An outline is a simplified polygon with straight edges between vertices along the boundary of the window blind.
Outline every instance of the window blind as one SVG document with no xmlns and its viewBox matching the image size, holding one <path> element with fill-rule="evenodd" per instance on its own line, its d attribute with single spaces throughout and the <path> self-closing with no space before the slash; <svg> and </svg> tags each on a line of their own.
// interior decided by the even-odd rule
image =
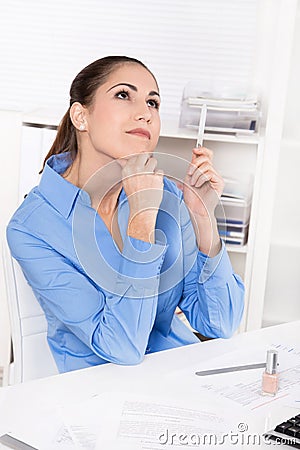
<svg viewBox="0 0 300 450">
<path fill-rule="evenodd" d="M 258 0 L 152 0 L 146 3 L 139 0 L 84 0 L 52 0 L 48 2 L 39 0 L 10 0 L 1 6 L 0 30 L 1 48 L 0 95 L 0 108 L 27 111 L 42 107 L 67 108 L 69 87 L 76 74 L 85 66 L 96 59 L 111 54 L 123 54 L 141 59 L 153 72 L 158 80 L 162 97 L 162 115 L 178 114 L 184 86 L 191 80 L 196 80 L 203 90 L 226 94 L 243 94 L 251 92 L 254 80 Z"/>
</svg>

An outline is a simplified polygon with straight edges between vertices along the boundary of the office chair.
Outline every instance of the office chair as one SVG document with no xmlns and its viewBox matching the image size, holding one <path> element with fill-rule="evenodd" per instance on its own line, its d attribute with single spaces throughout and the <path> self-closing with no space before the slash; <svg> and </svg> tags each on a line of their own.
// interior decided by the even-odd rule
<svg viewBox="0 0 300 450">
<path fill-rule="evenodd" d="M 3 244 L 3 259 L 4 275 L 6 287 L 12 342 L 13 360 L 9 368 L 8 383 L 11 384 L 19 383 L 47 376 L 53 375 L 58 373 L 58 371 L 47 341 L 47 322 L 44 313 L 27 282 L 19 265 L 12 257 L 8 246 L 5 241 Z"/>
</svg>

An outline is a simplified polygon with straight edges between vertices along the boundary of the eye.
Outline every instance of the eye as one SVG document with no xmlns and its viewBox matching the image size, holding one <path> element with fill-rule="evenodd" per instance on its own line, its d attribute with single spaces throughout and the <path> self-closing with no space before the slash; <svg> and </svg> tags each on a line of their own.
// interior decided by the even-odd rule
<svg viewBox="0 0 300 450">
<path fill-rule="evenodd" d="M 159 108 L 160 105 L 158 101 L 153 99 L 149 99 L 147 102 L 148 106 L 152 108 L 159 109 Z"/>
<path fill-rule="evenodd" d="M 124 90 L 120 91 L 115 94 L 115 98 L 116 97 L 120 99 L 125 100 L 129 98 L 129 92 Z"/>
</svg>

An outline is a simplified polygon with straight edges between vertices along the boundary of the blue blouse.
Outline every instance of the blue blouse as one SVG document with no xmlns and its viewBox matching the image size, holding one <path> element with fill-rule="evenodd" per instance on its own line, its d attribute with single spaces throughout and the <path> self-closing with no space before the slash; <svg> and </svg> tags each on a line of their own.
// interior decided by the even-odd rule
<svg viewBox="0 0 300 450">
<path fill-rule="evenodd" d="M 118 248 L 101 218 L 92 206 L 88 193 L 65 180 L 61 175 L 71 163 L 69 153 L 49 157 L 38 186 L 32 189 L 11 219 L 7 228 L 7 237 L 12 256 L 18 261 L 46 316 L 48 324 L 48 341 L 60 372 L 68 371 L 109 362 L 120 364 L 136 364 L 142 361 L 145 353 L 154 352 L 193 343 L 199 342 L 193 333 L 174 313 L 177 306 L 183 311 L 193 328 L 208 337 L 230 337 L 239 325 L 243 311 L 244 288 L 240 277 L 234 274 L 224 244 L 218 256 L 209 258 L 198 250 L 192 224 L 181 192 L 174 183 L 165 178 L 163 199 L 157 216 L 155 245 L 129 237 L 126 233 L 128 221 L 129 207 L 125 192 L 121 190 L 118 209 L 118 221 L 123 243 L 122 253 Z"/>
</svg>

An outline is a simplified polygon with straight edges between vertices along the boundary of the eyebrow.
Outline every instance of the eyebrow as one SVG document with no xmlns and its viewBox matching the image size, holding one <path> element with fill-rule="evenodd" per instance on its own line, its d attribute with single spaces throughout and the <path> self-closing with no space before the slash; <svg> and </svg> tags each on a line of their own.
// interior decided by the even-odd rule
<svg viewBox="0 0 300 450">
<path fill-rule="evenodd" d="M 126 86 L 130 88 L 131 89 L 136 92 L 138 91 L 137 87 L 131 84 L 127 83 L 119 83 L 109 88 L 107 92 L 108 92 L 118 86 Z M 158 95 L 156 96 L 160 97 L 160 94 L 158 92 L 154 91 L 150 91 L 148 95 Z"/>
</svg>

